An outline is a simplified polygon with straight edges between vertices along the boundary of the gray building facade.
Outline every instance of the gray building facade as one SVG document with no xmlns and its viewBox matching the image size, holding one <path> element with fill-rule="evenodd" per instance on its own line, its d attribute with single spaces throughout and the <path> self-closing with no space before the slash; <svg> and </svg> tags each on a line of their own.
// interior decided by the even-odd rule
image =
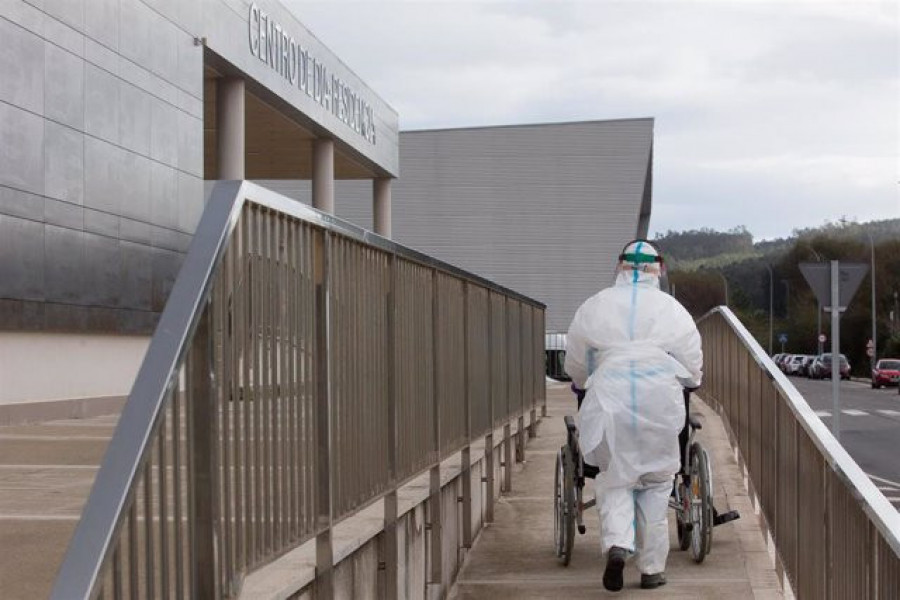
<svg viewBox="0 0 900 600">
<path fill-rule="evenodd" d="M 547 330 L 564 332 L 581 301 L 612 283 L 616 259 L 624 244 L 637 237 L 646 237 L 652 208 L 653 118 L 400 132 L 401 177 L 393 185 L 393 237 L 398 241 L 547 303 Z M 366 187 L 357 182 L 339 182 L 336 192 L 336 214 L 370 229 L 372 225 Z M 309 186 L 303 182 L 270 181 L 265 184 L 308 202 Z"/>
<path fill-rule="evenodd" d="M 204 178 L 313 178 L 315 143 L 325 138 L 333 144 L 333 177 L 373 180 L 395 177 L 398 173 L 397 114 L 277 2 L 232 0 L 10 0 L 0 4 L 0 331 L 150 333 L 164 304 L 204 205 Z M 224 120 L 219 102 L 224 81 L 237 82 L 238 97 L 230 96 L 232 115 Z M 222 155 L 238 159 L 240 168 L 224 175 L 220 163 Z M 241 134 L 224 139 L 223 123 Z"/>
<path fill-rule="evenodd" d="M 397 114 L 276 0 L 5 0 L 0 3 L 0 423 L 17 418 L 46 418 L 72 400 L 107 408 L 127 394 L 204 208 L 205 183 L 221 179 L 280 179 L 317 181 L 316 207 L 333 213 L 334 180 L 351 179 L 364 182 L 378 223 L 389 224 L 391 182 L 399 173 Z"/>
</svg>

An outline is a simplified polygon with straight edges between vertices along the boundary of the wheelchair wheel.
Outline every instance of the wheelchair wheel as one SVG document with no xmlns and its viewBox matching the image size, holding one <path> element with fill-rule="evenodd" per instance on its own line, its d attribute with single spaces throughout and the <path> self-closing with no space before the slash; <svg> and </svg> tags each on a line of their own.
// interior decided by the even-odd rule
<svg viewBox="0 0 900 600">
<path fill-rule="evenodd" d="M 556 554 L 562 564 L 566 567 L 570 562 L 574 540 L 575 521 L 574 486 L 574 464 L 569 447 L 565 445 L 560 449 L 557 456 L 555 477 L 554 526 L 554 536 Z"/>
<path fill-rule="evenodd" d="M 708 455 L 704 448 L 698 443 L 694 443 L 691 448 L 690 457 L 690 487 L 688 497 L 690 498 L 692 527 L 691 532 L 691 548 L 693 559 L 698 563 L 702 562 L 711 549 L 713 521 L 712 487 L 711 474 Z"/>
<path fill-rule="evenodd" d="M 684 482 L 684 478 L 679 475 L 679 480 L 677 484 L 678 490 L 678 503 L 679 507 L 676 511 L 676 528 L 679 550 L 684 551 L 691 547 L 692 540 L 691 531 L 691 504 L 688 487 Z"/>
</svg>

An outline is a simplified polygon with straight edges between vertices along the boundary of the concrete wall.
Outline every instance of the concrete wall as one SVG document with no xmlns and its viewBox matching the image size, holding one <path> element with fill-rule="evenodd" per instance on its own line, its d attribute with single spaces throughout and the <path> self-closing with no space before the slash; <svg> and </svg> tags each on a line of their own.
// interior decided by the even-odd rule
<svg viewBox="0 0 900 600">
<path fill-rule="evenodd" d="M 0 331 L 0 405 L 27 402 L 34 399 L 54 400 L 128 395 L 149 343 L 149 338 L 142 336 L 85 335 L 77 334 L 38 334 Z"/>
</svg>

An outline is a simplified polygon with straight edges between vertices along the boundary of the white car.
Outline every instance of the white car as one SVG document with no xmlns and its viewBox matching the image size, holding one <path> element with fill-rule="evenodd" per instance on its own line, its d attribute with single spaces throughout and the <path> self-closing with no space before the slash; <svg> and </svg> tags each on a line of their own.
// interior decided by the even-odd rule
<svg viewBox="0 0 900 600">
<path fill-rule="evenodd" d="M 802 373 L 801 369 L 807 357 L 806 355 L 792 355 L 787 361 L 785 365 L 785 373 L 789 375 L 798 375 Z"/>
</svg>

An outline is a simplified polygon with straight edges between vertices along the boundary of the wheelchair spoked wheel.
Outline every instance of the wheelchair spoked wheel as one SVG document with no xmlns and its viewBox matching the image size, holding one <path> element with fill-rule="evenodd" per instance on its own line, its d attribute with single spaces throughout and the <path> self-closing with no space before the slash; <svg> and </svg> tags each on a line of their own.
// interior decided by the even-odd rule
<svg viewBox="0 0 900 600">
<path fill-rule="evenodd" d="M 692 540 L 691 529 L 691 501 L 688 488 L 685 482 L 686 478 L 679 476 L 678 487 L 678 497 L 679 507 L 675 512 L 676 516 L 676 529 L 679 548 L 682 552 L 691 547 Z"/>
<path fill-rule="evenodd" d="M 700 444 L 696 443 L 691 446 L 690 459 L 690 485 L 686 497 L 690 499 L 690 514 L 692 525 L 690 533 L 690 546 L 693 559 L 698 563 L 702 562 L 711 549 L 713 522 L 712 488 L 711 473 L 708 454 Z"/>
<path fill-rule="evenodd" d="M 562 564 L 567 567 L 571 559 L 575 531 L 574 496 L 574 463 L 568 445 L 561 447 L 557 455 L 555 475 L 554 522 L 554 537 L 556 554 Z"/>
</svg>

